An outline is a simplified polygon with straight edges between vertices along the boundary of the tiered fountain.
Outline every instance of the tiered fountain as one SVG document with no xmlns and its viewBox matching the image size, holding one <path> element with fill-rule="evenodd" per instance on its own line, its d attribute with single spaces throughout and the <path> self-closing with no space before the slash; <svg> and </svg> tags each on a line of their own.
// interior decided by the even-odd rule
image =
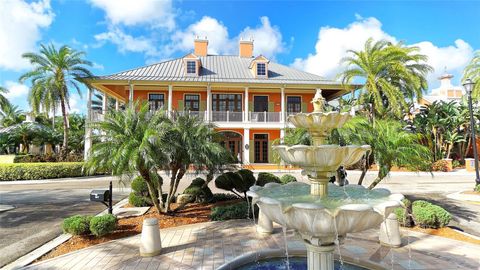
<svg viewBox="0 0 480 270">
<path fill-rule="evenodd" d="M 339 245 L 348 233 L 358 232 L 378 227 L 395 207 L 399 207 L 403 198 L 402 194 L 391 194 L 387 189 L 378 189 L 370 190 L 358 185 L 349 185 L 341 187 L 333 184 L 329 184 L 329 180 L 340 166 L 348 166 L 354 164 L 370 151 L 370 146 L 366 145 L 362 146 L 351 145 L 343 146 L 325 144 L 326 140 L 332 129 L 342 127 L 351 117 L 350 113 L 328 112 L 323 112 L 325 101 L 321 94 L 321 90 L 318 90 L 312 102 L 314 106 L 314 113 L 301 113 L 289 116 L 288 120 L 297 128 L 306 128 L 311 135 L 313 142 L 312 146 L 299 145 L 291 146 L 282 145 L 273 147 L 285 162 L 303 168 L 302 174 L 307 176 L 310 184 L 295 182 L 286 185 L 268 184 L 264 187 L 253 186 L 248 194 L 259 207 L 262 216 L 287 228 L 296 230 L 301 236 L 307 248 L 307 261 L 308 269 L 323 270 L 334 270 L 334 254 L 335 244 Z"/>
</svg>

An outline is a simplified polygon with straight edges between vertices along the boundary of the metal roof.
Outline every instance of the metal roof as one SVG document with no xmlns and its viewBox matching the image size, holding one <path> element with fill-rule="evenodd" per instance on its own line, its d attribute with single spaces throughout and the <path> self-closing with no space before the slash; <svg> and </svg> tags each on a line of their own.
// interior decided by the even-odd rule
<svg viewBox="0 0 480 270">
<path fill-rule="evenodd" d="M 25 125 L 28 128 L 32 130 L 47 130 L 51 128 L 36 122 L 28 122 L 26 121 L 21 123 L 9 126 L 4 128 L 0 128 L 0 134 L 13 132 L 15 130 Z"/>
<path fill-rule="evenodd" d="M 234 55 L 221 56 L 219 55 L 210 55 L 199 57 L 202 67 L 199 75 L 186 75 L 183 58 L 179 58 L 125 71 L 109 75 L 95 77 L 96 80 L 134 80 L 157 81 L 207 82 L 221 82 L 244 83 L 268 83 L 291 84 L 327 84 L 338 85 L 339 82 L 324 79 L 323 77 L 302 71 L 283 65 L 271 61 L 268 66 L 268 78 L 256 78 L 251 70 L 249 66 L 253 58 L 244 58 Z"/>
</svg>

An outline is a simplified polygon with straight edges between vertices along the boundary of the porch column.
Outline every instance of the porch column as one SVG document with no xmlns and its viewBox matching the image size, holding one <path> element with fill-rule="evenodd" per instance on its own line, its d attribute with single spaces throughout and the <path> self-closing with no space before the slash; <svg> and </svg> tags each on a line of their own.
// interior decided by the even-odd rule
<svg viewBox="0 0 480 270">
<path fill-rule="evenodd" d="M 283 86 L 281 89 L 281 113 L 280 120 L 281 122 L 285 122 L 286 115 L 285 110 L 285 90 Z M 280 137 L 283 138 L 283 136 Z"/>
<path fill-rule="evenodd" d="M 249 100 L 248 92 L 249 88 L 247 87 L 245 87 L 245 92 L 244 97 L 245 95 L 244 104 L 244 117 L 243 122 L 249 122 L 249 104 L 248 100 Z"/>
<path fill-rule="evenodd" d="M 129 82 L 129 99 L 130 105 L 133 109 L 134 93 L 134 85 Z"/>
<path fill-rule="evenodd" d="M 120 108 L 120 103 L 118 99 L 115 99 L 115 109 L 117 112 Z"/>
<path fill-rule="evenodd" d="M 280 130 L 280 143 L 283 144 L 285 135 L 285 129 L 283 128 L 281 129 Z"/>
<path fill-rule="evenodd" d="M 91 140 L 92 131 L 90 127 L 91 122 L 92 118 L 91 106 L 92 102 L 92 89 L 88 88 L 87 89 L 87 112 L 85 130 L 84 154 L 84 156 L 85 161 L 88 157 L 92 144 L 92 138 Z"/>
<path fill-rule="evenodd" d="M 104 91 L 103 95 L 102 106 L 102 111 L 103 115 L 107 115 L 106 114 L 108 110 L 108 97 L 106 93 Z"/>
<path fill-rule="evenodd" d="M 211 110 L 212 104 L 211 87 L 209 83 L 207 86 L 207 100 L 206 113 L 206 117 L 205 117 L 207 122 L 210 122 L 211 120 Z"/>
<path fill-rule="evenodd" d="M 173 87 L 172 85 L 168 85 L 168 112 L 170 116 L 172 112 L 173 93 Z"/>
<path fill-rule="evenodd" d="M 249 127 L 244 129 L 243 138 L 243 164 L 250 164 L 250 159 L 249 161 L 250 153 L 250 148 L 253 147 L 248 144 L 250 143 L 249 141 L 250 135 L 249 137 L 250 131 Z M 248 146 L 248 147 L 245 146 L 249 145 Z M 249 149 L 246 149 L 247 148 Z"/>
</svg>

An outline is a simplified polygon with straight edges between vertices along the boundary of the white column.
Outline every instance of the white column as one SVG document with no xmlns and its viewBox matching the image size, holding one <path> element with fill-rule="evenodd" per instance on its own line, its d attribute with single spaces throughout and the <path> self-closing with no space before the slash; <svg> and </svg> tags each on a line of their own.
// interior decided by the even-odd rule
<svg viewBox="0 0 480 270">
<path fill-rule="evenodd" d="M 170 85 L 168 87 L 168 112 L 171 113 L 172 111 L 173 94 L 173 87 L 174 86 Z"/>
<path fill-rule="evenodd" d="M 248 90 L 249 90 L 248 87 L 245 87 L 244 102 L 244 117 L 243 122 L 249 122 L 248 113 L 249 115 L 249 104 L 248 99 L 249 101 Z"/>
<path fill-rule="evenodd" d="M 115 99 L 115 110 L 118 111 L 120 107 L 120 103 L 118 99 Z"/>
<path fill-rule="evenodd" d="M 134 85 L 130 83 L 129 84 L 129 98 L 130 106 L 133 107 L 134 95 Z"/>
<path fill-rule="evenodd" d="M 250 164 L 250 159 L 249 161 L 250 153 L 250 148 L 253 147 L 249 145 L 250 132 L 250 130 L 249 128 L 245 128 L 244 130 L 243 137 L 243 164 Z M 248 147 L 245 146 L 247 146 L 248 144 Z M 247 148 L 249 149 L 246 149 Z"/>
<path fill-rule="evenodd" d="M 281 89 L 281 114 L 280 118 L 281 122 L 285 122 L 286 113 L 285 110 L 285 90 L 283 86 Z M 283 138 L 282 136 L 281 138 Z"/>
<path fill-rule="evenodd" d="M 211 110 L 212 104 L 211 87 L 209 83 L 207 86 L 207 98 L 206 121 L 209 122 L 211 121 Z"/>
<path fill-rule="evenodd" d="M 283 129 L 280 129 L 280 142 L 283 143 L 284 141 L 285 133 L 285 129 L 281 128 Z"/>
<path fill-rule="evenodd" d="M 90 127 L 91 122 L 92 118 L 91 106 L 92 102 L 92 94 L 93 90 L 88 88 L 87 89 L 87 112 L 85 130 L 84 154 L 84 156 L 85 161 L 88 157 L 88 155 L 92 145 L 91 134 L 92 136 L 92 131 Z"/>
<path fill-rule="evenodd" d="M 106 92 L 103 93 L 102 108 L 102 112 L 105 116 L 107 114 L 108 108 L 108 97 L 106 93 Z"/>
</svg>

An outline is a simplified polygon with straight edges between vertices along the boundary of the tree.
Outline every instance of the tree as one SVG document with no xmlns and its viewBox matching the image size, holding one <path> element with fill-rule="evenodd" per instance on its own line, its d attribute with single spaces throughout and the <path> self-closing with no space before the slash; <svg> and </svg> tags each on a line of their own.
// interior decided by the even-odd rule
<svg viewBox="0 0 480 270">
<path fill-rule="evenodd" d="M 365 81 L 358 102 L 371 105 L 370 120 L 373 121 L 375 114 L 383 115 L 388 112 L 392 112 L 395 116 L 400 117 L 404 111 L 408 109 L 406 98 L 412 99 L 415 97 L 420 100 L 423 92 L 428 88 L 425 77 L 433 69 L 425 63 L 428 57 L 418 53 L 419 47 L 407 47 L 400 43 L 395 45 L 383 40 L 374 42 L 370 37 L 366 42 L 362 51 L 348 50 L 349 56 L 342 59 L 342 63 L 347 65 L 347 69 L 339 74 L 343 84 L 350 84 L 354 79 Z"/>
<path fill-rule="evenodd" d="M 419 143 L 419 139 L 417 135 L 403 130 L 401 125 L 398 121 L 390 120 L 377 120 L 373 123 L 362 117 L 357 117 L 345 125 L 340 131 L 341 133 L 348 141 L 358 145 L 367 144 L 371 146 L 375 161 L 379 168 L 377 178 L 370 184 L 369 189 L 373 188 L 387 176 L 393 166 L 404 167 L 415 170 L 421 170 L 429 167 L 431 163 L 431 153 L 428 148 Z"/>
<path fill-rule="evenodd" d="M 20 123 L 25 120 L 25 116 L 23 113 L 23 111 L 18 108 L 18 106 L 13 105 L 10 103 L 6 103 L 4 107 L 0 111 L 0 125 L 3 127 L 7 127 L 16 124 Z"/>
<path fill-rule="evenodd" d="M 474 56 L 469 63 L 465 68 L 463 74 L 462 82 L 469 78 L 475 83 L 474 90 L 473 88 L 472 96 L 477 99 L 480 98 L 480 50 L 479 50 L 475 52 Z"/>
<path fill-rule="evenodd" d="M 5 88 L 0 86 L 0 110 L 3 110 L 6 106 L 10 104 L 7 98 L 2 94 L 7 93 L 8 93 L 8 90 Z"/>
<path fill-rule="evenodd" d="M 68 154 L 68 129 L 67 108 L 69 108 L 70 89 L 74 88 L 81 97 L 80 85 L 90 86 L 85 79 L 92 77 L 92 73 L 86 68 L 92 65 L 91 62 L 84 59 L 85 53 L 72 49 L 67 46 L 63 46 L 58 49 L 52 44 L 48 46 L 42 45 L 39 53 L 26 53 L 22 55 L 25 58 L 33 65 L 33 69 L 20 77 L 21 83 L 30 79 L 32 86 L 29 95 L 29 101 L 33 110 L 37 112 L 41 109 L 48 111 L 55 109 L 58 103 L 62 113 L 64 130 L 62 149 L 62 155 Z"/>
</svg>

